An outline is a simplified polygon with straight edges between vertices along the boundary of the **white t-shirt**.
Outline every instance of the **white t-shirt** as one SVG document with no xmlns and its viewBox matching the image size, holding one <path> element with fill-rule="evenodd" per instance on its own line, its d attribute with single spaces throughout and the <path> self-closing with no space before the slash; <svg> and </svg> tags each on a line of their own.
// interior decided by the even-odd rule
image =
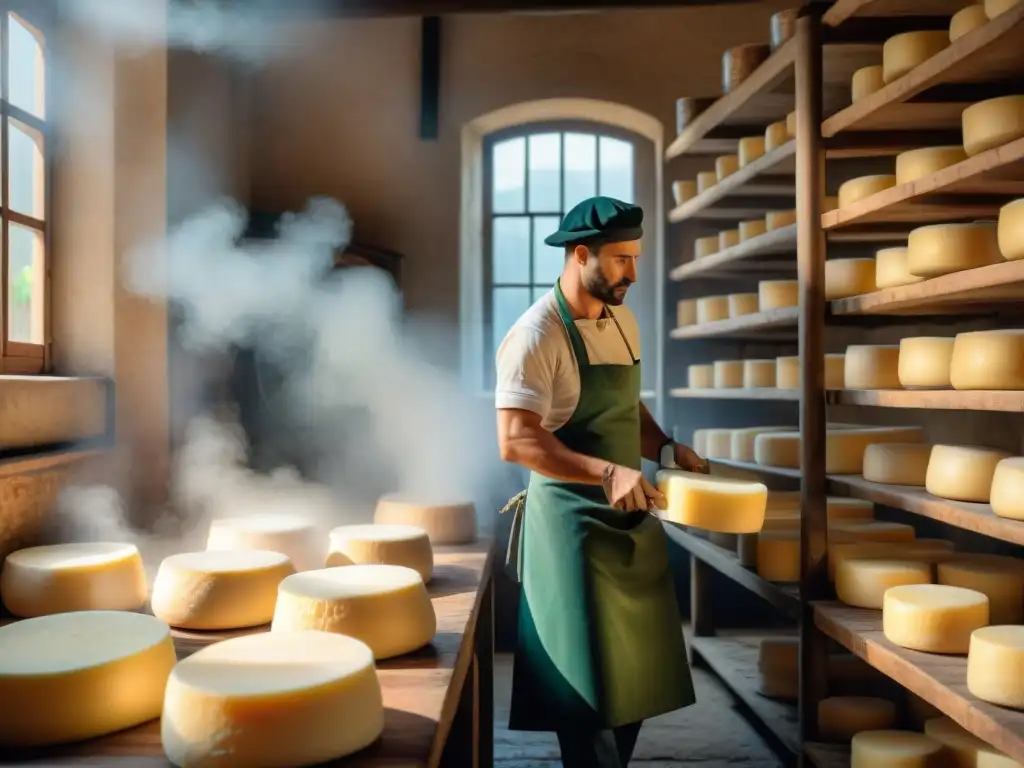
<svg viewBox="0 0 1024 768">
<path fill-rule="evenodd" d="M 527 410 L 541 415 L 544 429 L 554 431 L 568 422 L 578 404 L 581 387 L 579 370 L 567 332 L 560 317 L 556 298 L 553 289 L 540 298 L 514 323 L 496 352 L 496 407 Z M 633 365 L 633 359 L 614 321 L 610 319 L 579 319 L 574 322 L 584 341 L 589 361 L 592 365 Z M 640 334 L 636 318 L 625 305 L 608 308 L 618 322 L 633 354 L 640 360 Z"/>
</svg>

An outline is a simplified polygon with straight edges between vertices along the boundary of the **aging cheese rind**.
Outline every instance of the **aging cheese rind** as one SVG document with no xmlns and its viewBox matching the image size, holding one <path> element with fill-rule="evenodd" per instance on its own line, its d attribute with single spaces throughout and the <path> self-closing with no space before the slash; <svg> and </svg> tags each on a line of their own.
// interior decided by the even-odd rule
<svg viewBox="0 0 1024 768">
<path fill-rule="evenodd" d="M 714 387 L 714 368 L 713 364 L 695 364 L 688 366 L 687 375 L 688 388 L 695 389 L 706 389 Z"/>
<path fill-rule="evenodd" d="M 733 461 L 754 462 L 754 443 L 757 435 L 767 432 L 792 430 L 792 427 L 756 427 L 732 430 L 730 457 Z"/>
<path fill-rule="evenodd" d="M 727 155 L 716 158 L 715 165 L 715 172 L 719 183 L 739 169 L 739 158 L 735 155 Z"/>
<path fill-rule="evenodd" d="M 909 183 L 930 176 L 943 169 L 966 160 L 967 156 L 962 146 L 939 146 L 937 147 L 927 147 L 906 151 L 896 156 L 896 185 Z"/>
<path fill-rule="evenodd" d="M 941 716 L 928 719 L 924 724 L 925 734 L 941 743 L 952 756 L 954 768 L 1020 768 L 1020 764 L 1004 753 L 1000 752 L 947 717 Z"/>
<path fill-rule="evenodd" d="M 698 193 L 702 193 L 712 188 L 718 181 L 717 173 L 714 171 L 706 171 L 698 173 L 697 178 L 697 183 Z"/>
<path fill-rule="evenodd" d="M 767 488 L 761 483 L 725 479 L 678 470 L 661 470 L 657 476 L 658 489 L 666 496 L 668 507 L 660 514 L 665 519 L 675 523 L 723 533 L 751 533 L 760 530 L 764 520 L 767 498 Z"/>
<path fill-rule="evenodd" d="M 920 278 L 932 278 L 965 270 L 979 268 L 999 263 L 1003 260 L 998 248 L 997 225 L 989 222 L 975 222 L 931 225 L 916 228 L 909 233 L 907 249 L 907 265 L 910 273 Z"/>
<path fill-rule="evenodd" d="M 756 219 L 752 220 L 740 222 L 739 226 L 740 240 L 744 242 L 758 236 L 765 234 L 767 230 L 767 226 L 764 219 Z"/>
<path fill-rule="evenodd" d="M 759 306 L 761 311 L 797 306 L 799 302 L 799 283 L 795 280 L 765 280 L 759 282 L 758 287 Z"/>
<path fill-rule="evenodd" d="M 770 151 L 784 145 L 790 140 L 786 124 L 783 120 L 769 125 L 766 129 L 765 134 L 765 145 L 766 151 Z"/>
<path fill-rule="evenodd" d="M 740 138 L 738 145 L 738 155 L 740 168 L 748 165 L 764 155 L 766 150 L 765 143 L 765 138 L 762 136 Z"/>
<path fill-rule="evenodd" d="M 395 565 L 410 568 L 418 572 L 425 583 L 431 580 L 434 563 L 432 546 L 426 531 L 417 527 L 405 525 L 348 525 L 332 529 L 329 538 L 330 542 L 328 556 L 325 564 L 327 568 L 348 565 Z"/>
<path fill-rule="evenodd" d="M 946 337 L 909 337 L 901 340 L 899 346 L 898 375 L 899 383 L 905 388 L 947 388 L 951 386 L 950 373 L 955 339 Z"/>
<path fill-rule="evenodd" d="M 882 609 L 884 593 L 892 587 L 910 584 L 928 584 L 932 583 L 931 565 L 919 561 L 846 558 L 837 566 L 835 576 L 836 593 L 839 600 L 850 606 L 868 609 Z"/>
<path fill-rule="evenodd" d="M 954 14 L 950 21 L 949 32 L 950 42 L 954 42 L 962 37 L 987 23 L 987 18 L 984 5 L 979 4 L 969 5 Z"/>
<path fill-rule="evenodd" d="M 677 302 L 677 327 L 684 327 L 696 324 L 697 320 L 697 303 L 695 299 L 684 299 Z"/>
<path fill-rule="evenodd" d="M 894 587 L 885 593 L 883 603 L 883 632 L 888 641 L 905 648 L 931 653 L 960 654 L 967 653 L 972 632 L 989 624 L 989 600 L 983 593 L 957 587 L 929 584 L 918 584 Z"/>
<path fill-rule="evenodd" d="M 674 200 L 677 206 L 681 205 L 693 198 L 698 194 L 697 184 L 695 180 L 674 181 L 672 187 Z"/>
<path fill-rule="evenodd" d="M 926 278 L 910 274 L 907 247 L 893 247 L 877 250 L 875 256 L 876 267 L 875 278 L 875 287 L 880 290 L 904 286 L 923 281 Z"/>
<path fill-rule="evenodd" d="M 743 386 L 743 361 L 730 360 L 726 361 L 716 361 L 713 363 L 714 379 L 714 387 L 719 389 L 724 388 L 739 388 Z"/>
<path fill-rule="evenodd" d="M 970 637 L 967 664 L 967 688 L 972 695 L 988 703 L 1019 710 L 1024 709 L 1024 626 L 1002 626 L 979 627 Z"/>
<path fill-rule="evenodd" d="M 787 583 L 799 582 L 800 576 L 800 530 L 763 530 L 757 536 L 757 573 L 763 579 L 774 582 Z"/>
<path fill-rule="evenodd" d="M 851 757 L 850 768 L 937 768 L 943 764 L 943 744 L 923 734 L 909 731 L 891 730 L 871 730 L 855 734 L 851 741 Z"/>
<path fill-rule="evenodd" d="M 990 503 L 995 514 L 1004 518 L 1024 521 L 1024 457 L 1010 457 L 1002 459 L 997 465 L 993 476 L 990 492 Z"/>
<path fill-rule="evenodd" d="M 885 86 L 884 71 L 882 65 L 873 65 L 856 70 L 853 74 L 851 81 L 851 101 L 854 103 L 880 90 Z"/>
<path fill-rule="evenodd" d="M 729 302 L 727 294 L 719 296 L 712 296 L 702 297 L 697 300 L 697 318 L 698 324 L 708 323 L 728 319 L 729 313 Z"/>
<path fill-rule="evenodd" d="M 950 381 L 955 390 L 1024 390 L 1024 330 L 1011 329 L 959 333 L 955 338 L 950 366 Z"/>
<path fill-rule="evenodd" d="M 473 543 L 477 537 L 477 521 L 475 504 L 467 500 L 422 499 L 398 494 L 387 494 L 379 499 L 375 510 L 374 523 L 389 525 L 406 525 L 424 529 L 433 545 L 457 545 Z"/>
<path fill-rule="evenodd" d="M 992 482 L 996 467 L 1001 460 L 1010 457 L 1008 453 L 994 449 L 972 446 L 935 445 L 932 450 L 927 471 L 925 487 L 928 492 L 938 497 L 959 501 L 985 503 L 989 501 Z"/>
<path fill-rule="evenodd" d="M 997 227 L 997 238 L 999 249 L 1004 259 L 1011 261 L 1024 259 L 1024 199 L 1018 199 L 1007 204 L 1000 209 Z"/>
<path fill-rule="evenodd" d="M 969 556 L 936 564 L 936 583 L 976 590 L 989 598 L 989 620 L 991 624 L 1024 624 L 1024 561 L 1008 558 L 972 558 Z"/>
<path fill-rule="evenodd" d="M 887 84 L 903 76 L 941 51 L 949 45 L 949 36 L 947 31 L 929 30 L 903 33 L 890 38 L 883 44 L 883 78 Z"/>
<path fill-rule="evenodd" d="M 758 294 L 754 293 L 729 294 L 729 317 L 734 318 L 759 312 L 758 298 Z"/>
<path fill-rule="evenodd" d="M 719 244 L 719 251 L 738 245 L 740 241 L 739 229 L 721 231 L 718 236 Z"/>
<path fill-rule="evenodd" d="M 838 189 L 838 205 L 840 209 L 850 206 L 866 198 L 890 188 L 896 185 L 896 175 L 884 175 L 872 175 L 856 178 L 843 183 Z"/>
<path fill-rule="evenodd" d="M 1007 144 L 1024 136 L 1024 95 L 1011 95 L 991 99 L 976 103 L 966 108 L 962 114 L 962 132 L 965 151 L 970 158 L 984 152 Z"/>
<path fill-rule="evenodd" d="M 848 258 L 846 259 L 833 259 L 825 261 L 825 299 L 831 301 L 872 292 L 875 288 L 875 263 L 873 258 Z"/>
<path fill-rule="evenodd" d="M 719 251 L 720 245 L 719 235 L 697 238 L 694 242 L 694 259 L 700 259 L 713 255 Z"/>
<path fill-rule="evenodd" d="M 932 445 L 925 443 L 875 443 L 867 446 L 864 454 L 863 475 L 865 480 L 882 484 L 924 487 L 926 480 Z"/>
<path fill-rule="evenodd" d="M 775 384 L 776 362 L 773 358 L 763 360 L 743 360 L 743 379 L 742 384 L 744 388 L 773 388 Z"/>
<path fill-rule="evenodd" d="M 797 220 L 797 212 L 794 210 L 786 211 L 771 211 L 767 212 L 765 218 L 767 231 L 771 231 L 789 226 L 795 224 Z"/>
<path fill-rule="evenodd" d="M 898 375 L 898 366 L 900 350 L 899 345 L 850 345 L 845 352 L 844 383 L 847 388 L 871 390 L 880 389 L 899 389 L 901 386 Z"/>
</svg>

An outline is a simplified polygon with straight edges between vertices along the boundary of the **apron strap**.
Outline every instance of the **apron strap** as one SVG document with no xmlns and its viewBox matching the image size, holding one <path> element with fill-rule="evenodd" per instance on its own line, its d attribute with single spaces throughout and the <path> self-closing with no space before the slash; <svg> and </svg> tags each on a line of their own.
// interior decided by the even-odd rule
<svg viewBox="0 0 1024 768">
<path fill-rule="evenodd" d="M 560 317 L 567 332 L 575 357 L 580 368 L 589 367 L 589 359 L 582 336 L 576 326 L 558 280 L 555 284 L 554 291 Z"/>
</svg>

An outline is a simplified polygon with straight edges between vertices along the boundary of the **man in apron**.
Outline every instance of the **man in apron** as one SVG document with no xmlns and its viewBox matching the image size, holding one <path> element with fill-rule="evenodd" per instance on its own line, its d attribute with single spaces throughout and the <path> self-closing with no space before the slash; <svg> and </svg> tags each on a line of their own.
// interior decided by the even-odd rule
<svg viewBox="0 0 1024 768">
<path fill-rule="evenodd" d="M 639 331 L 634 316 L 623 304 L 628 287 L 636 280 L 643 218 L 642 208 L 606 197 L 595 197 L 575 206 L 545 243 L 565 249 L 565 266 L 558 283 L 514 324 L 496 354 L 498 429 L 501 458 L 532 470 L 528 490 L 518 498 L 508 558 L 522 584 L 509 729 L 557 732 L 565 768 L 622 768 L 629 763 L 643 719 L 691 705 L 695 699 L 668 560 L 666 536 L 659 520 L 648 511 L 666 500 L 641 474 L 641 457 L 706 473 L 708 465 L 689 448 L 669 440 L 640 401 Z"/>
</svg>

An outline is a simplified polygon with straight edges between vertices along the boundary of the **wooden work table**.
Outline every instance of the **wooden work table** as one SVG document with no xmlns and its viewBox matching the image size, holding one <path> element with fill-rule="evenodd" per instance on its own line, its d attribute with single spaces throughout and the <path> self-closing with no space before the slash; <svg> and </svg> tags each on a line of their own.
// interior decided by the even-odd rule
<svg viewBox="0 0 1024 768">
<path fill-rule="evenodd" d="M 490 541 L 468 546 L 435 548 L 435 574 L 428 587 L 437 617 L 437 633 L 431 646 L 413 654 L 380 662 L 377 667 L 386 711 L 382 738 L 368 749 L 328 765 L 351 768 L 489 768 L 493 762 L 493 594 Z M 43 752 L 0 755 L 0 764 L 40 768 L 80 765 L 126 768 L 155 768 L 170 765 L 161 748 L 159 720 L 114 735 Z M 246 633 L 206 633 L 173 631 L 179 659 L 221 639 Z M 246 632 L 269 631 L 266 626 Z"/>
</svg>

